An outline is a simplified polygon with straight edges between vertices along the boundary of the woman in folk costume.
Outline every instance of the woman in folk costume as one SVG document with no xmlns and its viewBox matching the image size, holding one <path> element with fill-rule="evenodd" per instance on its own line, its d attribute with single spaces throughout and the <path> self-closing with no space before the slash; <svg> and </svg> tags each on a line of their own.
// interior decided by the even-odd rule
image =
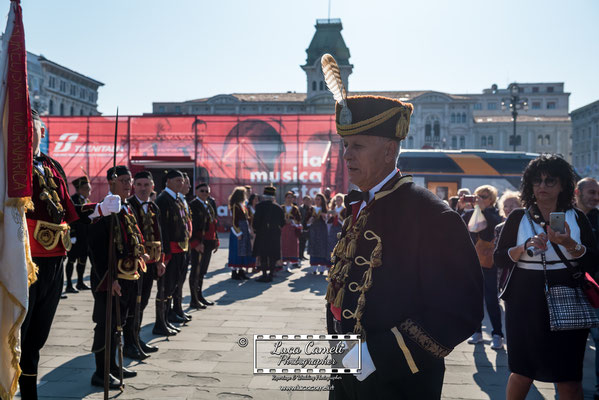
<svg viewBox="0 0 599 400">
<path fill-rule="evenodd" d="M 251 240 L 248 219 L 248 214 L 246 206 L 244 204 L 246 196 L 246 189 L 243 187 L 236 187 L 233 191 L 229 198 L 229 205 L 232 215 L 232 225 L 229 240 L 229 255 L 228 264 L 232 271 L 232 279 L 238 280 L 243 279 L 249 279 L 246 275 L 244 269 L 256 267 L 252 262 Z"/>
<path fill-rule="evenodd" d="M 339 239 L 338 234 L 342 231 L 342 227 L 343 221 L 347 215 L 346 213 L 346 209 L 344 205 L 344 196 L 341 194 L 337 194 L 331 199 L 329 212 L 328 213 L 329 217 L 328 222 L 329 231 L 328 232 L 328 254 L 332 254 L 333 251 Z M 329 266 L 331 265 L 329 261 Z"/>
<path fill-rule="evenodd" d="M 330 264 L 330 254 L 328 251 L 328 230 L 326 221 L 327 215 L 327 204 L 324 195 L 319 192 L 315 197 L 315 204 L 306 214 L 306 224 L 309 230 L 309 245 L 310 263 L 314 274 L 318 273 L 323 274 L 325 267 Z"/>
<path fill-rule="evenodd" d="M 283 212 L 284 212 L 286 225 L 282 228 L 281 239 L 282 261 L 283 261 L 285 270 L 287 270 L 290 265 L 295 266 L 299 266 L 299 237 L 301 233 L 301 215 L 298 207 L 293 202 L 295 195 L 291 190 L 285 194 L 285 202 L 282 206 Z"/>
</svg>

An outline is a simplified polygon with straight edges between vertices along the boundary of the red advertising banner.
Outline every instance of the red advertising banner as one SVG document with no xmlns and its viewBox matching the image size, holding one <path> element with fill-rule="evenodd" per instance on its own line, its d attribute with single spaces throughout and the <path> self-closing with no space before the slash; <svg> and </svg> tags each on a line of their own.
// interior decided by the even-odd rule
<svg viewBox="0 0 599 400">
<path fill-rule="evenodd" d="M 334 128 L 333 115 L 284 115 L 210 116 L 141 116 L 119 117 L 119 135 L 117 164 L 126 164 L 135 172 L 148 169 L 153 173 L 158 190 L 163 187 L 162 177 L 166 169 L 177 168 L 187 172 L 195 183 L 208 182 L 219 207 L 219 216 L 227 215 L 227 198 L 235 187 L 249 185 L 255 193 L 261 194 L 264 186 L 274 183 L 281 201 L 284 192 L 291 190 L 300 196 L 308 195 L 312 196 L 329 186 L 333 192 L 346 192 L 348 183 L 342 158 L 342 143 Z M 92 200 L 100 200 L 107 193 L 106 171 L 112 164 L 114 132 L 114 117 L 43 117 L 49 136 L 49 154 L 60 162 L 71 180 L 83 175 L 82 168 L 89 173 L 92 185 Z"/>
<path fill-rule="evenodd" d="M 23 197 L 32 196 L 32 141 L 33 129 L 27 84 L 27 68 L 24 31 L 21 8 L 17 1 L 10 5 L 15 7 L 15 19 L 12 33 L 8 44 L 7 57 L 8 68 L 6 77 L 7 87 L 8 120 L 7 127 L 7 197 Z"/>
</svg>

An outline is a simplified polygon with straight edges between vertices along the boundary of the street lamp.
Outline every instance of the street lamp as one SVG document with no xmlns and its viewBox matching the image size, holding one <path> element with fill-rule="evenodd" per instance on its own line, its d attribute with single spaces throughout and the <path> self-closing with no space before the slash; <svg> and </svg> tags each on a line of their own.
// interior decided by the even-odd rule
<svg viewBox="0 0 599 400">
<path fill-rule="evenodd" d="M 511 112 L 513 119 L 513 134 L 511 138 L 511 142 L 513 146 L 513 151 L 517 151 L 516 150 L 517 145 L 520 145 L 520 141 L 517 141 L 516 130 L 516 122 L 518 114 L 518 110 L 528 111 L 528 98 L 520 98 L 519 93 L 520 89 L 517 83 L 512 83 L 509 88 L 511 94 L 509 98 L 503 98 L 501 102 L 501 107 L 502 111 L 506 111 L 508 107 Z"/>
</svg>

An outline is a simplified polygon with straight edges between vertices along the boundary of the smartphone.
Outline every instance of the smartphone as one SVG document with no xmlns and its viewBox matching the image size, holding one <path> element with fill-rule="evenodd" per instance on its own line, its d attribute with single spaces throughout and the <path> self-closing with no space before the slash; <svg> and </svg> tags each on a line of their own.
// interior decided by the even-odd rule
<svg viewBox="0 0 599 400">
<path fill-rule="evenodd" d="M 476 203 L 476 197 L 478 196 L 472 195 L 464 195 L 463 198 L 464 202 L 470 203 L 472 204 Z"/>
<path fill-rule="evenodd" d="M 550 213 L 550 227 L 556 232 L 558 232 L 562 234 L 566 233 L 565 226 L 565 213 L 563 212 L 554 212 Z"/>
</svg>

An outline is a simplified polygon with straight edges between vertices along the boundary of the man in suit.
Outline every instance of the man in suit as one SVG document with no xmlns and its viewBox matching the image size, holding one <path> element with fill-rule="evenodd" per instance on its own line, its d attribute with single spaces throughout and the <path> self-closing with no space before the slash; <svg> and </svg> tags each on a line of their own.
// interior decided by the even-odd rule
<svg viewBox="0 0 599 400">
<path fill-rule="evenodd" d="M 273 278 L 274 270 L 276 263 L 281 257 L 281 248 L 280 244 L 281 238 L 281 228 L 286 224 L 284 213 L 280 206 L 275 203 L 276 188 L 269 186 L 264 189 L 263 200 L 257 204 L 252 226 L 256 236 L 253 249 L 253 256 L 260 257 L 260 268 L 263 275 L 256 280 L 260 282 L 271 282 Z"/>
<path fill-rule="evenodd" d="M 87 239 L 88 231 L 88 224 L 81 221 L 75 221 L 70 224 L 71 234 L 71 241 L 73 244 L 70 250 L 67 254 L 67 260 L 65 268 L 66 278 L 66 284 L 65 293 L 78 293 L 79 290 L 89 290 L 90 288 L 83 282 L 83 278 L 88 255 L 88 243 Z M 72 183 L 76 190 L 71 199 L 75 205 L 83 205 L 89 202 L 89 197 L 91 193 L 91 185 L 87 176 L 76 178 Z M 72 277 L 75 263 L 77 274 L 77 283 L 75 288 L 72 284 Z"/>
<path fill-rule="evenodd" d="M 191 260 L 192 268 L 190 274 L 189 281 L 191 296 L 190 307 L 197 309 L 204 309 L 214 303 L 204 298 L 202 294 L 203 281 L 210 262 L 212 253 L 217 251 L 219 246 L 219 241 L 216 230 L 217 223 L 215 210 L 207 201 L 210 194 L 210 186 L 206 183 L 199 183 L 195 189 L 196 196 L 189 204 L 191 210 L 193 223 L 192 236 L 190 245 L 191 249 Z"/>
<path fill-rule="evenodd" d="M 355 399 L 440 399 L 444 374 L 444 357 L 476 330 L 482 318 L 482 275 L 475 250 L 465 225 L 459 216 L 431 192 L 414 184 L 410 176 L 403 176 L 396 167 L 401 142 L 408 134 L 412 105 L 395 99 L 371 96 L 349 96 L 343 104 L 336 103 L 336 127 L 345 147 L 344 156 L 350 181 L 361 190 L 351 192 L 346 198 L 347 209 L 352 211 L 352 217 L 345 220 L 340 239 L 333 253 L 326 298 L 328 327 L 331 334 L 360 334 L 362 339 L 362 346 L 354 346 L 342 360 L 343 366 L 355 368 L 360 350 L 362 363 L 360 373 L 341 375 L 341 379 L 333 381 L 334 387 L 331 397 L 336 400 Z"/>
</svg>

